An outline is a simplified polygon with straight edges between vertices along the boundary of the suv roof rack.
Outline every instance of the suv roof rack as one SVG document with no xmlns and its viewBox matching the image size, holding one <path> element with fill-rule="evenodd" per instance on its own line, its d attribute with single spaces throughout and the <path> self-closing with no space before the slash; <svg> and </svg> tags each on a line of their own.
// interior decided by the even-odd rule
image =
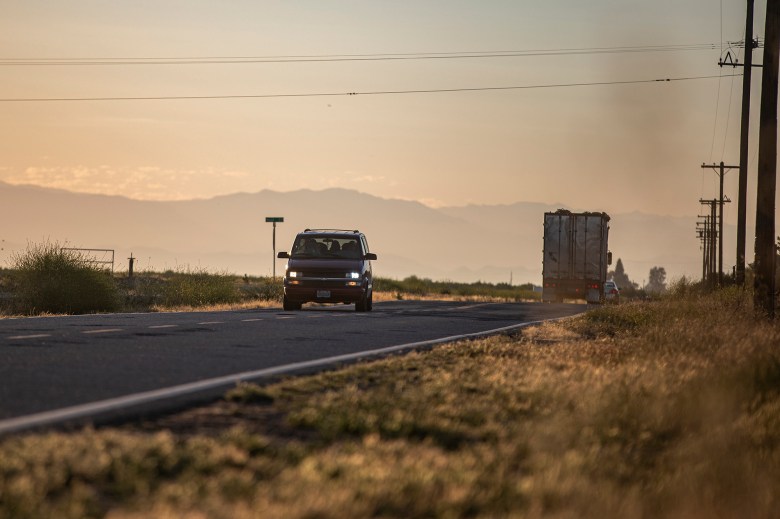
<svg viewBox="0 0 780 519">
<path fill-rule="evenodd" d="M 308 228 L 303 231 L 306 232 L 343 232 L 359 234 L 361 232 L 358 230 L 336 229 L 312 229 Z"/>
</svg>

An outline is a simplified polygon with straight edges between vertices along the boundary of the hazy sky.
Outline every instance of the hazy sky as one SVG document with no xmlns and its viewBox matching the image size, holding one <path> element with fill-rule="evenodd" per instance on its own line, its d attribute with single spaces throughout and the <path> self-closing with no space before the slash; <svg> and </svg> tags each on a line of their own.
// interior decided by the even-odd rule
<svg viewBox="0 0 780 519">
<path fill-rule="evenodd" d="M 56 102 L 0 102 L 0 180 L 148 199 L 200 198 L 241 191 L 349 188 L 384 197 L 418 200 L 433 206 L 538 201 L 611 212 L 638 211 L 694 216 L 699 210 L 698 199 L 716 196 L 716 175 L 700 169 L 701 162 L 738 162 L 740 77 L 684 81 L 463 92 L 228 99 Z M 692 0 L 398 1 L 206 1 L 4 0 L 0 28 L 0 99 L 162 97 L 333 93 L 559 85 L 727 75 L 734 71 L 716 67 L 722 48 L 744 36 L 744 0 Z M 270 57 L 513 51 L 575 49 L 562 55 L 448 59 L 150 65 L 11 65 L 13 59 Z M 648 46 L 715 44 L 710 50 L 644 51 Z M 757 0 L 756 32 L 763 37 L 764 1 Z M 727 193 L 736 200 L 736 171 L 727 177 Z M 592 52 L 619 47 L 638 47 L 641 52 Z"/>
</svg>

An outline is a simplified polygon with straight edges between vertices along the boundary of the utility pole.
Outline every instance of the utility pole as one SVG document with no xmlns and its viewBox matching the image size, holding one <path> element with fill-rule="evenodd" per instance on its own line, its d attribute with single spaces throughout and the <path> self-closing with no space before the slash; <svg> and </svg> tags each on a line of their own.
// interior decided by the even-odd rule
<svg viewBox="0 0 780 519">
<path fill-rule="evenodd" d="M 704 217 L 704 228 L 700 235 L 703 241 L 703 279 L 710 288 L 714 289 L 717 284 L 721 279 L 721 271 L 716 277 L 716 269 L 718 269 L 716 251 L 719 250 L 720 237 L 717 212 L 716 208 L 724 203 L 731 202 L 728 198 L 722 201 L 718 199 L 706 200 L 700 199 L 701 204 L 709 207 L 710 214 Z"/>
<path fill-rule="evenodd" d="M 697 221 L 697 227 L 696 232 L 698 237 L 702 243 L 703 258 L 702 263 L 702 281 L 706 280 L 706 250 L 704 247 L 705 242 L 705 238 L 706 220 L 702 221 Z M 701 216 L 698 218 L 702 218 Z"/>
<path fill-rule="evenodd" d="M 731 58 L 730 51 L 725 59 L 718 62 L 719 66 L 744 67 L 743 74 L 743 87 L 740 142 L 740 151 L 737 220 L 737 241 L 735 279 L 739 286 L 744 286 L 745 277 L 747 190 L 749 138 L 750 104 L 751 95 L 752 67 L 762 67 L 762 65 L 754 65 L 752 61 L 752 51 L 758 47 L 758 41 L 753 39 L 754 0 L 747 0 L 745 39 L 745 54 L 744 65 Z"/>
<path fill-rule="evenodd" d="M 777 153 L 777 111 L 778 89 L 778 70 L 780 63 L 780 0 L 767 0 L 766 11 L 765 35 L 760 116 L 759 153 L 756 217 L 755 263 L 756 267 L 754 301 L 755 308 L 764 310 L 770 319 L 775 318 L 775 263 L 776 259 L 775 238 L 775 204 Z"/>
<path fill-rule="evenodd" d="M 699 215 L 700 220 L 697 224 L 697 235 L 702 243 L 702 282 L 705 286 L 708 284 L 711 276 L 711 246 L 710 248 L 711 238 L 712 224 L 710 215 Z M 704 204 L 703 199 L 700 203 Z"/>
<path fill-rule="evenodd" d="M 752 52 L 757 46 L 753 39 L 753 22 L 754 0 L 747 0 L 747 11 L 745 37 L 745 52 L 743 76 L 743 90 L 741 124 L 739 172 L 737 211 L 737 243 L 735 276 L 737 285 L 744 286 L 745 278 L 746 235 L 747 187 L 747 170 L 749 157 L 748 143 L 749 137 L 750 104 L 752 69 Z"/>
<path fill-rule="evenodd" d="M 725 203 L 724 194 L 724 178 L 726 173 L 732 169 L 736 169 L 740 166 L 727 166 L 721 161 L 718 165 L 714 164 L 710 165 L 702 164 L 701 169 L 713 169 L 719 174 L 719 210 L 718 233 L 718 285 L 723 286 L 723 226 L 724 222 L 723 215 L 723 204 Z"/>
</svg>

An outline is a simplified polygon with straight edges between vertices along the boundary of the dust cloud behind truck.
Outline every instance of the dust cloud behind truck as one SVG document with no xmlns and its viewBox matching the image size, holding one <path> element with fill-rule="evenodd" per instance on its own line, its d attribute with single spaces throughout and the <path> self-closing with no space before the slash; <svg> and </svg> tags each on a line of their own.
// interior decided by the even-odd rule
<svg viewBox="0 0 780 519">
<path fill-rule="evenodd" d="M 566 299 L 584 299 L 589 303 L 604 303 L 604 286 L 608 267 L 611 263 L 611 254 L 608 250 L 608 237 L 610 217 L 605 213 L 594 212 L 576 213 L 561 209 L 555 212 L 547 212 L 544 216 L 543 282 L 542 302 L 560 302 Z"/>
</svg>

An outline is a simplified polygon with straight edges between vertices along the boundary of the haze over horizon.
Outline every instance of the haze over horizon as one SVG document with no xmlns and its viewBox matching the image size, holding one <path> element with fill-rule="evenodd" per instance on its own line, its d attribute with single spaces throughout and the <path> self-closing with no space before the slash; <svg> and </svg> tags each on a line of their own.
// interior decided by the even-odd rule
<svg viewBox="0 0 780 519">
<path fill-rule="evenodd" d="M 272 260 L 271 226 L 263 221 L 267 215 L 284 216 L 284 222 L 277 226 L 277 250 L 288 250 L 297 232 L 305 228 L 357 228 L 366 233 L 372 251 L 378 253 L 377 276 L 401 279 L 410 276 L 467 282 L 540 283 L 543 213 L 561 208 L 559 204 L 519 203 L 508 205 L 476 205 L 433 209 L 417 202 L 381 198 L 349 189 L 301 190 L 285 193 L 266 190 L 251 194 L 226 195 L 204 200 L 182 201 L 139 201 L 113 195 L 77 194 L 63 190 L 33 186 L 13 186 L 0 181 L 0 220 L 16 222 L 0 233 L 0 267 L 10 266 L 13 256 L 42 241 L 70 247 L 104 250 L 96 252 L 95 258 L 103 260 L 114 251 L 114 269 L 124 272 L 131 253 L 136 259 L 136 271 L 154 271 L 192 268 L 239 274 L 271 275 L 272 265 L 283 270 L 284 260 Z M 615 258 L 621 258 L 628 274 L 640 283 L 652 267 L 664 266 L 670 280 L 682 276 L 697 277 L 701 264 L 697 243 L 689 237 L 696 218 L 612 213 L 609 245 Z M 36 204 L 46 206 L 47 212 L 36 209 Z"/>
<path fill-rule="evenodd" d="M 388 199 L 413 200 L 435 208 L 534 202 L 616 213 L 639 213 L 690 217 L 701 212 L 699 200 L 717 197 L 717 176 L 700 164 L 738 160 L 740 79 L 716 64 L 729 51 L 741 61 L 740 40 L 745 30 L 743 0 L 628 2 L 557 0 L 530 5 L 500 0 L 484 3 L 437 0 L 411 3 L 380 1 L 231 2 L 230 7 L 203 0 L 144 2 L 77 0 L 65 3 L 10 1 L 0 22 L 0 181 L 15 185 L 32 185 L 142 200 L 206 199 L 227 194 L 345 188 Z M 750 166 L 748 226 L 754 223 L 757 118 L 754 114 Z M 765 1 L 756 2 L 755 33 L 762 38 Z M 736 200 L 737 174 L 726 175 L 726 195 Z M 754 78 L 753 113 L 757 115 L 760 71 Z M 736 222 L 736 207 L 726 206 L 726 225 Z"/>
</svg>

